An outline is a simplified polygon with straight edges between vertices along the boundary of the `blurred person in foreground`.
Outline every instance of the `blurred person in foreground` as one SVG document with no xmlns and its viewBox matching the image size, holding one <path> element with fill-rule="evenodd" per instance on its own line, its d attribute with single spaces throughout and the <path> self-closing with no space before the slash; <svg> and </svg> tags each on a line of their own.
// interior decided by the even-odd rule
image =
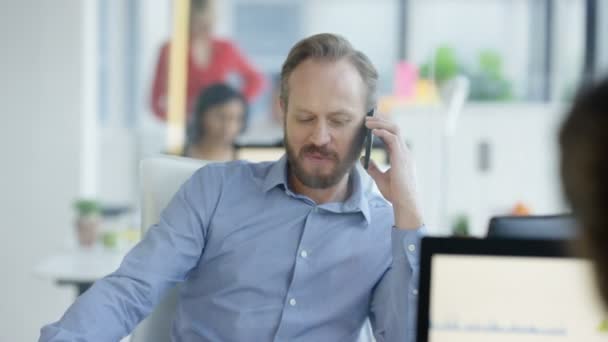
<svg viewBox="0 0 608 342">
<path fill-rule="evenodd" d="M 593 260 L 600 292 L 606 306 L 608 308 L 608 79 L 604 79 L 593 86 L 583 89 L 577 98 L 562 127 L 559 140 L 561 149 L 561 172 L 564 190 L 581 227 L 583 242 L 584 252 Z"/>
<path fill-rule="evenodd" d="M 238 136 L 244 129 L 246 124 L 248 107 L 244 97 L 236 90 L 225 84 L 214 84 L 203 90 L 198 99 L 189 121 L 187 132 L 187 142 L 182 156 L 209 161 L 229 161 L 235 159 L 236 152 L 235 143 Z"/>
<path fill-rule="evenodd" d="M 208 86 L 215 83 L 225 83 L 232 74 L 237 74 L 242 81 L 243 86 L 240 90 L 248 101 L 257 96 L 262 90 L 264 83 L 263 77 L 241 53 L 233 43 L 227 40 L 220 39 L 213 37 L 213 28 L 215 20 L 214 0 L 191 0 L 190 21 L 190 40 L 187 61 L 186 113 L 192 113 L 198 95 Z M 156 69 L 152 88 L 151 101 L 151 109 L 155 116 L 162 120 L 166 120 L 168 103 L 167 99 L 170 43 L 165 43 L 161 49 Z"/>
<path fill-rule="evenodd" d="M 252 163 L 241 161 L 210 164 L 198 170 L 181 188 L 161 215 L 160 222 L 151 228 L 140 243 L 127 255 L 117 271 L 97 282 L 74 303 L 59 321 L 42 329 L 40 341 L 84 340 L 89 341 L 115 341 L 128 334 L 154 307 L 169 289 L 181 282 L 180 298 L 172 330 L 173 341 L 356 341 L 366 319 L 370 318 L 376 341 L 414 342 L 420 238 L 424 229 L 413 179 L 413 161 L 397 126 L 381 117 L 366 117 L 366 113 L 376 106 L 377 71 L 366 56 L 341 37 L 330 34 L 319 34 L 303 40 L 293 47 L 283 65 L 281 75 L 281 107 L 285 114 L 285 155 L 276 162 Z M 373 134 L 384 141 L 390 155 L 391 168 L 383 173 L 372 163 L 367 174 L 359 163 L 366 127 L 372 129 Z M 384 198 L 369 190 L 370 175 Z"/>
</svg>

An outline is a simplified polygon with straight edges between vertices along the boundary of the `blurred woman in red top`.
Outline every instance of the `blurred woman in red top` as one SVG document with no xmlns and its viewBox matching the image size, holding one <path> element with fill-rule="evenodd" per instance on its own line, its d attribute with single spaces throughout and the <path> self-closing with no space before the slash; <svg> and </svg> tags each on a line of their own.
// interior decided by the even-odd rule
<svg viewBox="0 0 608 342">
<path fill-rule="evenodd" d="M 236 73 L 241 77 L 243 86 L 241 91 L 246 99 L 250 100 L 260 93 L 264 84 L 263 76 L 247 61 L 234 44 L 229 41 L 217 39 L 212 36 L 214 20 L 213 0 L 191 0 L 190 33 L 190 45 L 187 64 L 187 115 L 190 116 L 196 99 L 202 90 L 213 83 L 225 83 L 230 73 Z M 169 43 L 165 43 L 161 49 L 154 79 L 151 100 L 151 108 L 155 116 L 164 121 L 167 115 L 168 62 L 169 58 Z"/>
</svg>

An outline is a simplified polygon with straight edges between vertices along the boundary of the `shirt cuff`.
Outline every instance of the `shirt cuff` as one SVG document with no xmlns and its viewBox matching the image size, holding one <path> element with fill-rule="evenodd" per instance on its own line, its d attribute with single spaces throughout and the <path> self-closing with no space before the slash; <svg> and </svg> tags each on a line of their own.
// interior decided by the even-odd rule
<svg viewBox="0 0 608 342">
<path fill-rule="evenodd" d="M 410 265 L 411 266 L 415 267 L 419 266 L 420 260 L 420 250 L 421 240 L 426 234 L 426 226 L 419 227 L 421 228 L 410 230 L 400 229 L 393 226 L 392 233 L 392 237 L 393 241 L 400 241 L 403 248 L 403 251 Z"/>
</svg>

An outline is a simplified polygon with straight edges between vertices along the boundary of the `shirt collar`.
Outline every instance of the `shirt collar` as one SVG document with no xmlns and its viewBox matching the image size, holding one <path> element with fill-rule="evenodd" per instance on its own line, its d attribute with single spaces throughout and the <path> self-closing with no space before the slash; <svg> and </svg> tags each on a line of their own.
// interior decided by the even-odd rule
<svg viewBox="0 0 608 342">
<path fill-rule="evenodd" d="M 371 223 L 371 217 L 369 203 L 372 191 L 371 184 L 372 180 L 371 178 L 358 162 L 356 162 L 351 174 L 352 184 L 351 182 L 352 190 L 351 196 L 345 201 L 345 208 L 348 210 L 358 211 L 363 214 L 368 224 Z"/>
<path fill-rule="evenodd" d="M 372 180 L 358 163 L 356 162 L 351 174 L 351 183 L 352 191 L 350 196 L 342 205 L 342 212 L 346 212 L 350 213 L 359 212 L 363 214 L 368 224 L 371 222 L 371 217 L 369 203 L 371 189 L 368 189 Z M 287 170 L 288 165 L 287 160 L 287 155 L 285 154 L 277 161 L 272 165 L 263 182 L 263 191 L 266 192 L 282 184 L 284 189 L 288 191 Z"/>
<path fill-rule="evenodd" d="M 285 153 L 281 158 L 272 165 L 264 180 L 263 187 L 263 191 L 267 192 L 277 186 L 282 185 L 287 189 L 287 156 Z"/>
</svg>

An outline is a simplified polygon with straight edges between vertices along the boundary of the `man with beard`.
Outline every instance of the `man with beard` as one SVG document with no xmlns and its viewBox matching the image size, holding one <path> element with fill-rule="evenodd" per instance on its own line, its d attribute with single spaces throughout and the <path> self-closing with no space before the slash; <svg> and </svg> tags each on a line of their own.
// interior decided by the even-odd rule
<svg viewBox="0 0 608 342">
<path fill-rule="evenodd" d="M 255 164 L 240 161 L 209 165 L 198 170 L 181 188 L 161 216 L 160 221 L 126 257 L 117 271 L 96 283 L 73 304 L 60 321 L 42 329 L 41 341 L 85 340 L 90 341 L 113 341 L 125 336 L 150 312 L 168 289 L 181 281 L 180 299 L 172 330 L 173 341 L 355 341 L 365 320 L 369 316 L 377 341 L 413 341 L 418 269 L 418 246 L 423 224 L 417 202 L 409 153 L 396 126 L 383 118 L 365 116 L 375 105 L 377 72 L 367 57 L 353 48 L 344 38 L 330 34 L 319 34 L 300 41 L 290 52 L 281 71 L 281 106 L 285 116 L 286 156 L 276 162 Z M 365 126 L 386 143 L 392 166 L 383 173 L 373 162 L 368 171 L 385 199 L 367 190 L 368 177 L 357 162 L 363 147 Z"/>
</svg>

